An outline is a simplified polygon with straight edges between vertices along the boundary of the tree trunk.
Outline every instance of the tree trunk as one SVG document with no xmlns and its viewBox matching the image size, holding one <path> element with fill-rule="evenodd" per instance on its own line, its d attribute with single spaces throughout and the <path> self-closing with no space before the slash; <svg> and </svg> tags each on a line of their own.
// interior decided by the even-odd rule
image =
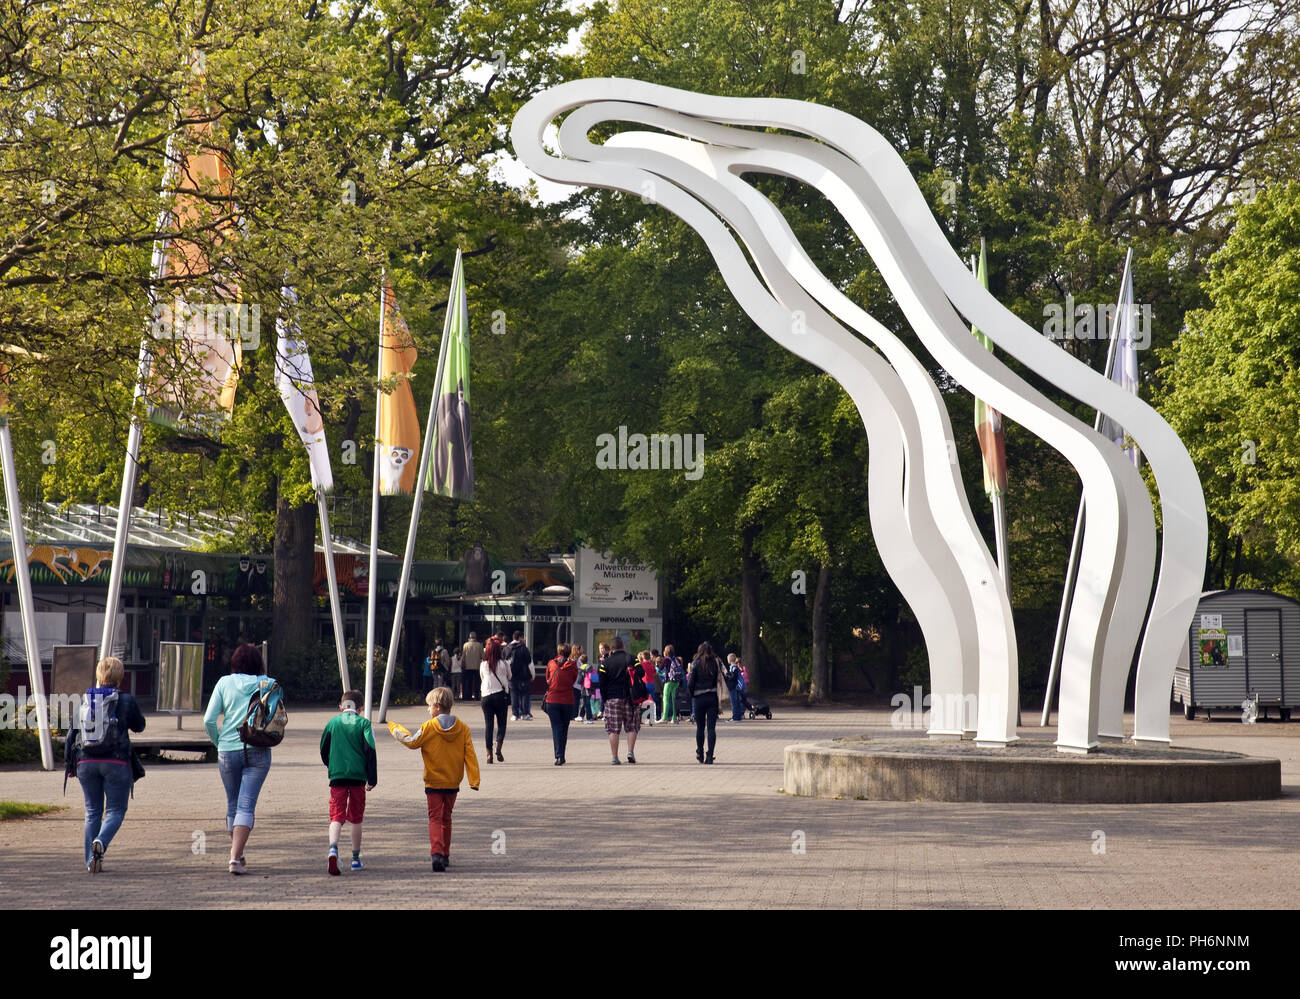
<svg viewBox="0 0 1300 999">
<path fill-rule="evenodd" d="M 272 674 L 283 663 L 287 663 L 300 654 L 312 640 L 314 632 L 315 602 L 313 591 L 314 547 L 316 528 L 316 508 L 311 505 L 292 507 L 278 494 L 274 538 L 274 574 L 272 635 L 269 653 Z"/>
<path fill-rule="evenodd" d="M 754 551 L 754 544 L 758 531 L 756 525 L 745 529 L 742 540 L 741 660 L 749 671 L 750 687 L 756 694 L 761 692 L 759 653 L 760 604 L 759 593 L 761 574 L 761 563 Z"/>
<path fill-rule="evenodd" d="M 827 624 L 830 584 L 830 567 L 824 564 L 819 568 L 812 612 L 812 675 L 809 696 L 809 703 L 825 703 L 831 699 Z"/>
</svg>

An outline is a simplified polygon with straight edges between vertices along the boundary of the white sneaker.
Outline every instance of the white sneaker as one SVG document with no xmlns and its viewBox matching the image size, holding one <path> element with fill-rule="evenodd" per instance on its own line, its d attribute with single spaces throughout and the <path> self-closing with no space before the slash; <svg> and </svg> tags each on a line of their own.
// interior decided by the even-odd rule
<svg viewBox="0 0 1300 999">
<path fill-rule="evenodd" d="M 517 722 L 520 720 L 519 716 L 515 715 L 511 715 L 511 720 Z"/>
</svg>

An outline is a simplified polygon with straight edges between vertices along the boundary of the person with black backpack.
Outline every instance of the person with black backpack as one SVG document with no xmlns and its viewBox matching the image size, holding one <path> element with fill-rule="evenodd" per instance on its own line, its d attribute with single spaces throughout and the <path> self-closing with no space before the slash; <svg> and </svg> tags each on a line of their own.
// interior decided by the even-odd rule
<svg viewBox="0 0 1300 999">
<path fill-rule="evenodd" d="M 133 695 L 118 689 L 124 677 L 124 666 L 120 659 L 110 657 L 100 660 L 95 672 L 97 685 L 88 689 L 80 706 L 77 728 L 70 733 L 65 746 L 66 774 L 76 777 L 80 783 L 85 804 L 84 846 L 87 871 L 93 874 L 101 872 L 103 855 L 123 822 L 136 777 L 138 762 L 130 742 L 129 732 L 143 732 L 145 720 Z"/>
<path fill-rule="evenodd" d="M 513 636 L 513 640 L 504 650 L 504 660 L 509 666 L 511 678 L 511 693 L 513 720 L 533 720 L 531 713 L 531 685 L 535 675 L 530 651 L 525 643 L 521 632 L 516 631 Z"/>
<path fill-rule="evenodd" d="M 218 750 L 218 765 L 227 800 L 226 824 L 231 837 L 229 872 L 238 876 L 246 873 L 244 850 L 254 824 L 255 808 L 271 764 L 271 747 L 281 741 L 287 716 L 280 684 L 266 675 L 260 650 L 251 643 L 236 648 L 231 660 L 231 673 L 220 678 L 211 695 L 204 717 L 206 731 Z"/>
</svg>

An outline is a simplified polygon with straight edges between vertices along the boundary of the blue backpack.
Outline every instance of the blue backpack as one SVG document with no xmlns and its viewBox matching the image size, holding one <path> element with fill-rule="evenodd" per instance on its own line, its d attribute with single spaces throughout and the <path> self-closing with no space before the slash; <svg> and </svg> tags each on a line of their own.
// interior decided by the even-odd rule
<svg viewBox="0 0 1300 999">
<path fill-rule="evenodd" d="M 117 716 L 118 694 L 116 690 L 106 696 L 97 698 L 88 690 L 80 705 L 78 730 L 80 735 L 79 753 L 82 759 L 113 758 L 119 749 L 121 737 L 121 728 Z"/>
</svg>

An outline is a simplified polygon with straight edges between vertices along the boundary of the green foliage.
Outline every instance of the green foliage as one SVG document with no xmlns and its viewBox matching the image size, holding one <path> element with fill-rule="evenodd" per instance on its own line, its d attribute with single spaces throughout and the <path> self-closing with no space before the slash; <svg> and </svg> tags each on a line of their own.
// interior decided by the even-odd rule
<svg viewBox="0 0 1300 999">
<path fill-rule="evenodd" d="M 1300 592 L 1296 567 L 1300 552 L 1300 461 L 1295 443 L 1300 437 L 1300 239 L 1300 185 L 1294 182 L 1266 187 L 1253 203 L 1241 206 L 1231 237 L 1213 259 L 1205 287 L 1210 306 L 1187 315 L 1185 333 L 1164 356 L 1162 410 L 1188 447 L 1200 473 L 1212 527 L 1207 586 L 1268 586 L 1294 594 Z"/>
</svg>

